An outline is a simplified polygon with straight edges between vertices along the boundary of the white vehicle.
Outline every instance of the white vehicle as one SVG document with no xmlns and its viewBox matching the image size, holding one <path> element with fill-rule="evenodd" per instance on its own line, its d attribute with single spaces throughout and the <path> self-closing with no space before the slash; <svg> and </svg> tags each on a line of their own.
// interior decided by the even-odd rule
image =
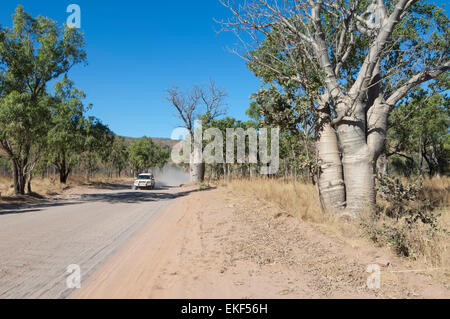
<svg viewBox="0 0 450 319">
<path fill-rule="evenodd" d="M 153 174 L 147 173 L 143 174 L 140 174 L 136 180 L 135 181 L 132 188 L 135 189 L 154 189 L 155 185 L 155 180 Z"/>
</svg>

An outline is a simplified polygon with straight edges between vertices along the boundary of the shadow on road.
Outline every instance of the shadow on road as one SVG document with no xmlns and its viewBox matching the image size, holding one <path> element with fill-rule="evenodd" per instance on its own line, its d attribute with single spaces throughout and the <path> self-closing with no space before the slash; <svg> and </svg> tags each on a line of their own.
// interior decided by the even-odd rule
<svg viewBox="0 0 450 319">
<path fill-rule="evenodd" d="M 123 190 L 123 191 L 108 193 L 85 194 L 76 199 L 64 200 L 44 200 L 39 203 L 12 203 L 0 204 L 0 215 L 17 214 L 38 212 L 46 208 L 81 204 L 91 202 L 103 202 L 111 204 L 138 203 L 152 202 L 156 201 L 167 200 L 185 196 L 195 192 L 202 191 L 201 189 L 181 190 L 172 193 L 168 192 L 160 192 L 176 187 L 172 186 L 163 186 L 161 185 L 152 191 L 124 191 L 130 188 L 123 185 L 117 189 Z"/>
<path fill-rule="evenodd" d="M 191 193 L 199 191 L 198 189 L 191 190 L 187 191 L 181 191 L 173 193 L 163 192 L 158 192 L 158 190 L 169 189 L 169 187 L 165 187 L 150 191 L 132 191 L 113 193 L 85 194 L 81 196 L 81 201 L 91 202 L 96 201 L 112 203 L 133 203 L 150 202 L 154 201 L 172 199 L 185 196 Z"/>
<path fill-rule="evenodd" d="M 88 185 L 88 186 L 92 188 L 98 189 L 109 190 L 125 190 L 130 188 L 131 187 L 131 183 L 130 185 L 121 183 L 107 183 L 97 182 L 93 182 Z"/>
</svg>

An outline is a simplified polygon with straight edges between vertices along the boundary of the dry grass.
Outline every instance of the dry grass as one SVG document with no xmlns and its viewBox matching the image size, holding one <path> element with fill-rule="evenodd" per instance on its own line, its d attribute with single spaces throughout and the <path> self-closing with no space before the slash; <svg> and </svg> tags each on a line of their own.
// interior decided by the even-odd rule
<svg viewBox="0 0 450 319">
<path fill-rule="evenodd" d="M 133 179 L 128 177 L 118 178 L 110 178 L 106 176 L 98 175 L 94 177 L 88 182 L 84 176 L 73 175 L 69 177 L 67 184 L 60 184 L 58 176 L 54 176 L 47 178 L 43 178 L 37 177 L 33 179 L 31 184 L 33 193 L 46 197 L 57 195 L 76 187 L 83 186 L 96 186 L 106 184 L 129 182 Z M 14 195 L 13 183 L 12 178 L 4 176 L 0 176 L 0 201 L 2 197 L 13 197 Z"/>
<path fill-rule="evenodd" d="M 434 179 L 427 178 L 424 180 L 422 194 L 424 198 L 428 199 L 436 206 L 438 206 L 443 209 L 446 208 L 448 209 L 450 206 L 450 177 L 443 177 L 441 178 L 432 178 Z"/>
<path fill-rule="evenodd" d="M 314 222 L 323 222 L 327 217 L 320 209 L 316 188 L 311 184 L 297 183 L 287 183 L 280 179 L 269 179 L 260 178 L 250 180 L 246 179 L 232 180 L 227 185 L 231 188 L 240 192 L 252 195 L 264 200 L 277 204 L 284 211 L 302 220 L 306 220 Z"/>
<path fill-rule="evenodd" d="M 425 212 L 435 220 L 431 223 L 424 223 L 419 217 L 415 222 L 411 223 L 407 216 L 396 218 L 390 218 L 382 215 L 378 218 L 370 218 L 373 216 L 363 216 L 363 221 L 366 226 L 370 238 L 375 242 L 382 246 L 389 246 L 400 255 L 405 256 L 409 259 L 425 266 L 437 267 L 442 269 L 450 276 L 450 177 L 444 177 L 442 178 L 428 178 L 423 181 L 423 186 L 418 196 L 418 200 L 408 204 L 403 207 L 411 207 L 418 211 Z M 423 208 L 426 201 L 430 202 L 434 210 L 430 213 L 428 210 Z M 379 204 L 384 211 L 391 204 L 378 200 Z M 403 180 L 404 184 L 409 181 Z"/>
<path fill-rule="evenodd" d="M 325 214 L 322 210 L 319 203 L 316 187 L 310 183 L 294 182 L 285 182 L 284 179 L 273 179 L 260 178 L 251 180 L 245 179 L 229 181 L 226 186 L 232 189 L 245 194 L 251 195 L 263 200 L 276 204 L 286 213 L 296 217 L 301 220 L 311 222 L 323 232 L 328 235 L 336 237 L 354 246 L 359 246 L 368 241 L 363 237 L 362 230 L 358 223 L 345 223 L 335 215 L 329 214 Z"/>
<path fill-rule="evenodd" d="M 324 233 L 338 238 L 353 246 L 370 245 L 375 241 L 378 246 L 391 249 L 401 256 L 397 248 L 402 245 L 408 247 L 410 253 L 407 261 L 412 263 L 412 267 L 425 268 L 437 267 L 442 270 L 434 273 L 445 282 L 449 282 L 450 275 L 450 234 L 443 229 L 450 231 L 450 177 L 444 177 L 424 180 L 421 198 L 430 200 L 436 208 L 434 213 L 442 215 L 436 219 L 439 231 L 432 231 L 429 226 L 420 222 L 415 223 L 412 227 L 406 227 L 404 221 L 384 217 L 374 220 L 368 217 L 367 213 L 362 215 L 360 219 L 349 222 L 344 221 L 321 211 L 316 190 L 312 184 L 288 183 L 281 179 L 234 180 L 227 183 L 227 187 L 239 192 L 254 196 L 260 199 L 276 204 L 284 211 L 304 221 L 312 222 Z M 388 234 L 384 238 L 390 238 L 390 240 L 380 240 L 374 240 L 373 233 L 379 233 L 392 231 L 392 235 Z M 367 220 L 371 220 L 372 224 L 367 225 Z M 397 239 L 401 242 L 393 242 Z"/>
</svg>

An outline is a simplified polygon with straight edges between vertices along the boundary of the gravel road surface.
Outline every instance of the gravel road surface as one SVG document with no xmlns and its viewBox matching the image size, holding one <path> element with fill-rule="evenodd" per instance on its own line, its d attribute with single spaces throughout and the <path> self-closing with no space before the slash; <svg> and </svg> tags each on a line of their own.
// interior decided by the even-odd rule
<svg viewBox="0 0 450 319">
<path fill-rule="evenodd" d="M 99 190 L 94 193 L 77 196 L 70 199 L 51 201 L 18 209 L 0 210 L 0 298 L 67 298 L 75 289 L 67 289 L 67 279 L 70 274 L 67 270 L 68 266 L 73 264 L 80 265 L 82 284 L 96 268 L 104 262 L 107 257 L 114 253 L 141 227 L 161 212 L 173 198 L 184 195 L 180 188 L 167 188 L 150 191 L 134 191 L 124 188 L 112 190 Z"/>
</svg>

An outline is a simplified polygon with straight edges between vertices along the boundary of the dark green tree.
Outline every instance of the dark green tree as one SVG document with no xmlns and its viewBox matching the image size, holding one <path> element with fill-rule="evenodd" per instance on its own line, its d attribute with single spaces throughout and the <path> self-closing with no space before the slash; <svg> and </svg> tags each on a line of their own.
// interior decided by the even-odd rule
<svg viewBox="0 0 450 319">
<path fill-rule="evenodd" d="M 98 119 L 94 117 L 89 117 L 87 121 L 85 142 L 83 147 L 84 151 L 81 155 L 81 162 L 86 172 L 86 177 L 89 182 L 94 171 L 98 170 L 100 164 L 108 162 L 114 140 L 114 133 L 104 124 Z"/>
<path fill-rule="evenodd" d="M 449 170 L 450 148 L 450 136 L 449 132 L 450 118 L 450 100 L 447 95 L 419 89 L 411 97 L 408 102 L 401 104 L 398 108 L 394 110 L 389 119 L 392 124 L 388 134 L 387 153 L 388 157 L 393 157 L 394 163 L 401 163 L 400 159 L 406 160 L 409 165 L 413 164 L 417 168 L 416 173 L 423 174 L 426 170 L 430 176 L 437 174 L 448 174 Z"/>
<path fill-rule="evenodd" d="M 12 162 L 14 177 L 14 189 L 16 194 L 24 194 L 25 190 L 26 178 L 31 178 L 32 172 L 42 152 L 42 139 L 47 135 L 50 112 L 49 107 L 50 103 L 46 88 L 48 82 L 68 72 L 72 66 L 85 60 L 84 42 L 82 34 L 74 28 L 58 27 L 57 22 L 45 17 L 39 16 L 35 18 L 25 12 L 23 7 L 19 4 L 13 17 L 13 27 L 0 29 L 0 141 L 1 147 L 5 150 Z"/>
<path fill-rule="evenodd" d="M 147 169 L 154 167 L 157 162 L 155 156 L 155 152 L 158 146 L 155 144 L 151 138 L 144 136 L 144 137 L 134 140 L 128 148 L 129 160 L 130 165 L 136 175 L 142 172 L 142 170 Z"/>
<path fill-rule="evenodd" d="M 54 103 L 52 103 L 51 112 L 50 127 L 48 132 L 46 152 L 47 152 L 48 161 L 55 166 L 59 173 L 61 183 L 65 184 L 69 175 L 73 169 L 79 162 L 79 158 L 84 149 L 87 135 L 87 122 L 84 116 L 86 109 L 82 101 L 85 97 L 83 91 L 76 89 L 71 81 L 65 75 L 61 81 L 56 83 L 54 88 L 55 92 Z"/>
<path fill-rule="evenodd" d="M 116 172 L 118 177 L 120 177 L 123 170 L 127 165 L 128 163 L 128 153 L 124 138 L 119 136 L 115 136 L 111 151 L 110 158 L 109 160 L 112 167 Z"/>
</svg>

